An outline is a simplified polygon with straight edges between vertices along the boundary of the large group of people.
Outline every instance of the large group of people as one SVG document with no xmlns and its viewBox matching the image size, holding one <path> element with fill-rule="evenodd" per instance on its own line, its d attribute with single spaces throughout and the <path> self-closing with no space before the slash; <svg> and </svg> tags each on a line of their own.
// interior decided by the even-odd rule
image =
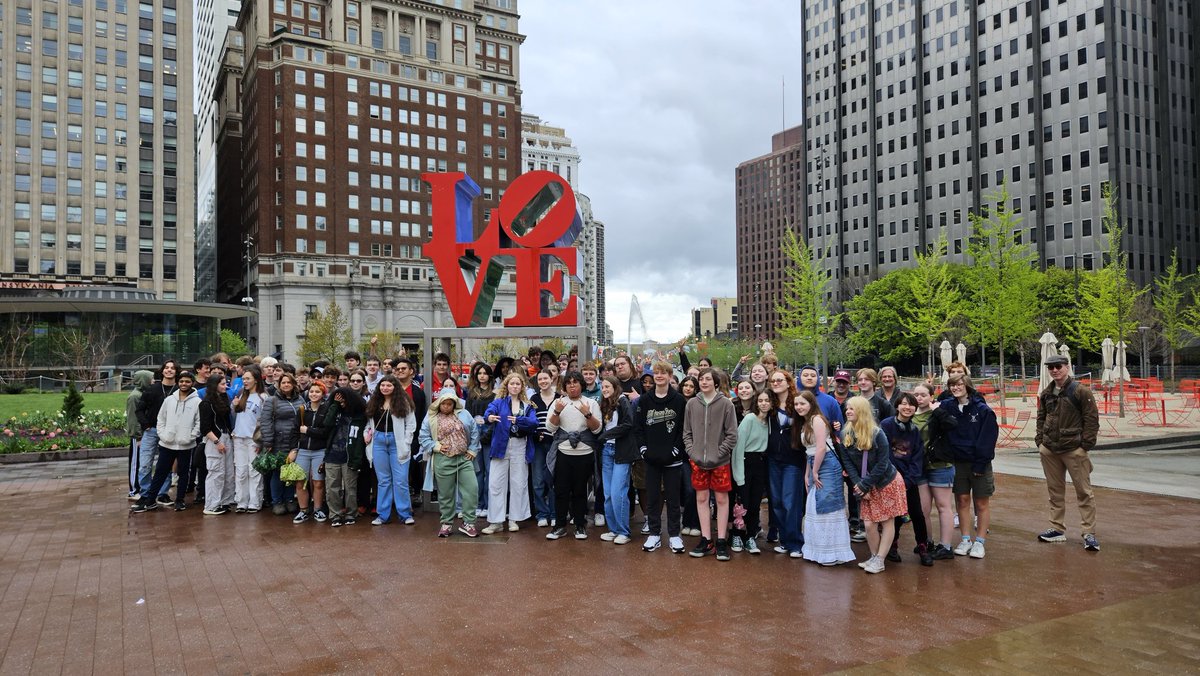
<svg viewBox="0 0 1200 676">
<path fill-rule="evenodd" d="M 528 355 L 472 365 L 458 378 L 446 354 L 435 355 L 433 371 L 420 379 L 414 362 L 402 355 L 388 360 L 347 351 L 339 365 L 322 360 L 300 369 L 272 358 L 213 356 L 186 370 L 170 359 L 156 372 L 138 371 L 128 405 L 132 512 L 187 508 L 189 491 L 206 516 L 269 511 L 300 524 L 415 523 L 422 494 L 437 497 L 440 537 L 493 535 L 528 527 L 545 529 L 545 539 L 587 539 L 592 528 L 602 541 L 625 546 L 640 532 L 646 553 L 661 549 L 729 562 L 733 553 L 759 554 L 764 550 L 830 567 L 857 561 L 851 542 L 866 542 L 869 556 L 857 564 L 868 573 L 881 573 L 888 561 L 901 561 L 899 541 L 908 523 L 920 564 L 985 556 L 995 482 L 991 467 L 999 431 L 995 416 L 961 363 L 952 364 L 942 392 L 931 381 L 900 389 L 895 368 L 838 370 L 827 392 L 814 365 L 785 371 L 772 353 L 738 363 L 729 376 L 706 359 L 693 366 L 682 352 L 680 365 L 621 356 L 600 364 L 532 348 Z M 1062 542 L 1062 473 L 1071 472 L 1078 492 L 1094 432 L 1079 400 L 1092 401 L 1084 387 L 1058 380 L 1049 392 L 1055 415 L 1084 423 L 1084 431 L 1069 438 L 1046 431 L 1042 463 L 1060 477 L 1051 486 L 1052 525 L 1039 540 Z M 1079 494 L 1085 513 L 1085 546 L 1097 551 L 1090 488 Z M 304 479 L 291 481 L 279 465 L 299 467 Z M 260 463 L 263 454 L 282 457 L 272 467 Z M 682 537 L 697 538 L 689 551 Z"/>
</svg>

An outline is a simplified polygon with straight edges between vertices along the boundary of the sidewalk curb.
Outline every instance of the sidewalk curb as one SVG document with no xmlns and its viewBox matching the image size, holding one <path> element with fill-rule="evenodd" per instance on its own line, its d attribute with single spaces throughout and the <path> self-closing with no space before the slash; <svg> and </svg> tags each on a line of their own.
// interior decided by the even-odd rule
<svg viewBox="0 0 1200 676">
<path fill-rule="evenodd" d="M 1200 444 L 1200 433 L 1142 437 L 1125 440 L 1098 443 L 1093 450 L 1117 450 L 1169 444 L 1173 445 L 1189 443 L 1195 443 Z"/>
<path fill-rule="evenodd" d="M 79 449 L 63 451 L 48 451 L 24 453 L 0 454 L 0 465 L 80 460 L 125 457 L 128 453 L 128 448 L 124 447 L 88 449 Z"/>
</svg>

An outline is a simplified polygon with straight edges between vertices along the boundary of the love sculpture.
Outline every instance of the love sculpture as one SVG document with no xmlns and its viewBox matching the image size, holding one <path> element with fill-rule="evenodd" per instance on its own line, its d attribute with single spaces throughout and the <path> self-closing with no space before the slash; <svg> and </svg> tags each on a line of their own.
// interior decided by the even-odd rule
<svg viewBox="0 0 1200 676">
<path fill-rule="evenodd" d="M 499 284 L 507 267 L 515 272 L 516 313 L 503 319 L 505 327 L 540 327 L 575 326 L 578 322 L 577 298 L 566 292 L 561 268 L 552 270 L 554 261 L 560 262 L 571 277 L 577 270 L 577 251 L 571 246 L 582 230 L 582 221 L 576 209 L 573 191 L 556 173 L 536 170 L 519 176 L 508 186 L 479 237 L 475 237 L 472 210 L 474 200 L 481 192 L 479 186 L 463 172 L 425 173 L 421 178 L 432 187 L 431 209 L 433 234 L 425 253 L 432 260 L 457 327 L 486 327 Z M 549 316 L 549 303 L 566 301 L 565 310 Z"/>
</svg>

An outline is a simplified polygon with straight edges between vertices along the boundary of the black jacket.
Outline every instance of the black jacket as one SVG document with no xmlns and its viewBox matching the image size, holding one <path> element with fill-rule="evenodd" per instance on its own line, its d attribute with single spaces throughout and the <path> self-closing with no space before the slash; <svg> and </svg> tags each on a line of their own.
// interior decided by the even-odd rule
<svg viewBox="0 0 1200 676">
<path fill-rule="evenodd" d="M 937 408 L 931 409 L 929 419 L 923 435 L 923 439 L 925 443 L 925 461 L 927 466 L 934 462 L 943 463 L 954 463 L 954 458 L 949 448 L 947 437 L 947 432 L 957 426 L 959 420 L 949 412 L 949 407 L 955 404 L 940 399 L 941 402 Z"/>
<path fill-rule="evenodd" d="M 224 415 L 217 414 L 211 402 L 202 400 L 199 406 L 200 432 L 202 437 L 207 438 L 208 433 L 212 432 L 218 437 L 231 432 L 232 426 L 228 412 Z"/>
<path fill-rule="evenodd" d="M 305 450 L 323 450 L 328 448 L 329 438 L 333 428 L 329 419 L 330 403 L 327 399 L 319 405 L 316 411 L 312 411 L 306 406 L 300 409 L 297 431 L 298 439 L 297 448 Z M 306 426 L 306 430 L 302 435 L 299 431 L 299 426 Z"/>
<path fill-rule="evenodd" d="M 639 458 L 639 449 L 636 436 L 633 432 L 634 423 L 632 407 L 627 397 L 621 394 L 617 408 L 613 413 L 617 422 L 613 428 L 603 430 L 599 436 L 600 442 L 615 441 L 615 462 L 621 464 L 630 464 Z"/>
<path fill-rule="evenodd" d="M 137 419 L 143 430 L 156 427 L 158 413 L 165 399 L 177 389 L 174 385 L 165 385 L 160 381 L 156 381 L 143 389 L 136 413 Z"/>
</svg>

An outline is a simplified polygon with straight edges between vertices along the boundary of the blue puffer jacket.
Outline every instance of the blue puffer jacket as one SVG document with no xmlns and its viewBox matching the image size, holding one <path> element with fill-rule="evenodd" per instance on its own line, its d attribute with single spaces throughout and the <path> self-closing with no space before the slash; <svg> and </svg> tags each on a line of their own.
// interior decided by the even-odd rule
<svg viewBox="0 0 1200 676">
<path fill-rule="evenodd" d="M 970 463 L 973 473 L 983 473 L 994 458 L 999 433 L 995 415 L 982 397 L 975 394 L 961 410 L 958 402 L 952 399 L 941 404 L 958 422 L 957 426 L 950 428 L 946 434 L 947 443 L 954 461 L 960 463 Z"/>
<path fill-rule="evenodd" d="M 538 422 L 536 410 L 532 404 L 526 404 L 521 415 L 517 417 L 515 423 L 509 423 L 508 418 L 512 413 L 511 397 L 506 396 L 495 400 L 489 404 L 483 416 L 486 421 L 490 416 L 495 415 L 500 417 L 500 422 L 487 424 L 492 426 L 493 432 L 488 454 L 489 458 L 501 459 L 505 457 L 509 439 L 514 426 L 519 433 L 524 433 L 526 442 L 526 463 L 532 462 L 534 455 L 535 432 L 538 427 Z"/>
</svg>

